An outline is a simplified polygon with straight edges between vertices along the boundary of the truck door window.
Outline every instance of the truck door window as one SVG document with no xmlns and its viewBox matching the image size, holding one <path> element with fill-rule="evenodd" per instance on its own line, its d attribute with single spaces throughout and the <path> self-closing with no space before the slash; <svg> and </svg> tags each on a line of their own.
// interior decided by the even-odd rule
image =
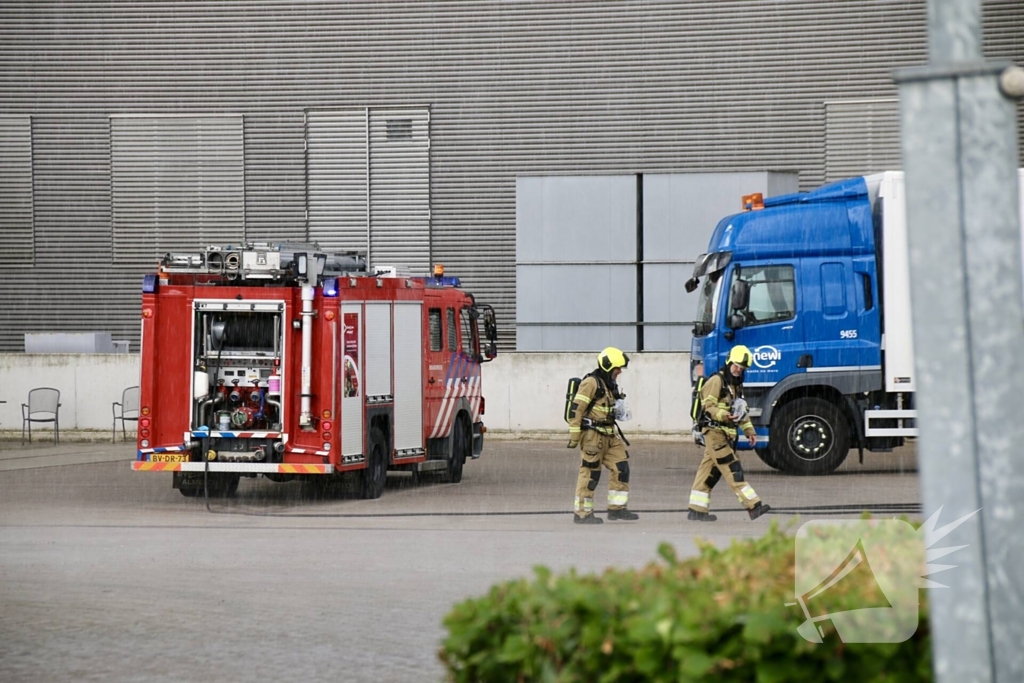
<svg viewBox="0 0 1024 683">
<path fill-rule="evenodd" d="M 472 323 L 469 313 L 469 309 L 464 308 L 460 310 L 462 343 L 462 350 L 472 358 L 476 358 L 477 354 L 477 344 L 473 333 L 474 329 Z"/>
<path fill-rule="evenodd" d="M 458 350 L 457 335 L 455 312 L 454 308 L 446 308 L 447 334 L 447 342 L 448 340 L 447 350 L 453 352 Z"/>
<path fill-rule="evenodd" d="M 779 266 L 744 266 L 740 272 L 740 278 L 748 283 L 750 287 L 748 310 L 742 312 L 746 320 L 746 325 L 750 326 L 787 320 L 795 317 L 795 295 L 794 270 L 792 266 L 783 265 Z"/>
<path fill-rule="evenodd" d="M 442 344 L 441 311 L 439 308 L 431 308 L 429 311 L 429 320 L 430 350 L 439 352 L 443 350 Z"/>
<path fill-rule="evenodd" d="M 861 278 L 862 280 L 864 296 L 864 307 L 867 312 L 874 308 L 870 276 L 866 273 L 860 273 Z"/>
<path fill-rule="evenodd" d="M 700 290 L 697 315 L 693 331 L 694 336 L 700 337 L 709 334 L 714 328 L 715 315 L 717 310 L 718 291 L 720 291 L 721 271 L 709 275 L 705 280 Z"/>
</svg>

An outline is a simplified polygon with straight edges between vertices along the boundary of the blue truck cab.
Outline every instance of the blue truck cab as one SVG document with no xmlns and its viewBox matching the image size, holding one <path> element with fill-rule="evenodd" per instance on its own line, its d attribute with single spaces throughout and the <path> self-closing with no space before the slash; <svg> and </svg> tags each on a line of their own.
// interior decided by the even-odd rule
<svg viewBox="0 0 1024 683">
<path fill-rule="evenodd" d="M 914 379 L 902 172 L 889 172 L 831 183 L 813 191 L 763 199 L 758 194 L 743 198 L 743 211 L 720 220 L 713 233 L 706 253 L 698 257 L 687 291 L 700 290 L 691 351 L 691 382 L 720 370 L 731 347 L 742 343 L 753 352 L 753 365 L 747 370 L 744 385 L 758 439 L 756 452 L 770 466 L 793 473 L 818 474 L 832 471 L 844 461 L 851 449 L 890 450 L 916 434 L 913 405 Z M 741 435 L 739 448 L 750 448 Z"/>
</svg>

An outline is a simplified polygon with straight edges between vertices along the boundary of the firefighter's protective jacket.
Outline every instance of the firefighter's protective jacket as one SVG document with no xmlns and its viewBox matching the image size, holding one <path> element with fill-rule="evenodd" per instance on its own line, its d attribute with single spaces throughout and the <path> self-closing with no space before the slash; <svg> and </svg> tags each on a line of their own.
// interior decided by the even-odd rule
<svg viewBox="0 0 1024 683">
<path fill-rule="evenodd" d="M 703 409 L 711 423 L 703 426 L 703 431 L 710 429 L 720 429 L 732 440 L 736 439 L 737 433 L 737 424 L 729 420 L 733 401 L 741 395 L 740 386 L 724 383 L 722 373 L 718 371 L 706 381 L 701 390 L 701 400 Z M 738 427 L 749 437 L 756 433 L 749 417 L 745 417 Z"/>
<path fill-rule="evenodd" d="M 612 436 L 615 432 L 614 413 L 615 397 L 608 387 L 599 379 L 593 375 L 589 375 L 581 382 L 574 398 L 569 420 L 569 433 L 570 445 L 575 445 L 581 438 L 581 434 L 584 429 L 592 429 L 602 434 Z"/>
</svg>

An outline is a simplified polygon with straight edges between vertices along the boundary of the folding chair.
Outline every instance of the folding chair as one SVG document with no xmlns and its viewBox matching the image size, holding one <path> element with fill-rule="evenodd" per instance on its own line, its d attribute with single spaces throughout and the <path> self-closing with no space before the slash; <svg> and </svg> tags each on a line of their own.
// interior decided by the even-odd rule
<svg viewBox="0 0 1024 683">
<path fill-rule="evenodd" d="M 35 422 L 42 423 L 54 423 L 54 444 L 59 443 L 59 423 L 60 391 L 54 388 L 44 387 L 30 390 L 27 403 L 21 404 L 23 420 L 22 443 L 25 442 L 26 426 L 30 444 L 32 441 L 31 425 Z"/>
<path fill-rule="evenodd" d="M 127 440 L 126 433 L 125 421 L 133 421 L 137 424 L 139 417 L 139 412 L 140 390 L 139 386 L 134 386 L 124 389 L 121 401 L 112 403 L 113 422 L 112 433 L 112 442 L 116 442 L 116 425 L 119 419 L 122 424 L 122 431 L 124 440 Z"/>
</svg>

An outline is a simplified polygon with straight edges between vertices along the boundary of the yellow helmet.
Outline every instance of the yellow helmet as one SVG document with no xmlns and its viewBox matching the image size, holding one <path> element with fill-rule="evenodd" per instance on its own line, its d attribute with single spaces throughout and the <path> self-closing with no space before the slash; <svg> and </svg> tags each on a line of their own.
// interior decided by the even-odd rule
<svg viewBox="0 0 1024 683">
<path fill-rule="evenodd" d="M 737 345 L 732 348 L 727 359 L 727 364 L 737 364 L 745 368 L 749 368 L 752 363 L 752 354 L 749 348 L 743 345 Z"/>
<path fill-rule="evenodd" d="M 597 357 L 599 368 L 607 372 L 611 372 L 615 368 L 625 368 L 628 364 L 629 360 L 628 356 L 619 349 L 614 347 L 607 347 Z"/>
</svg>

